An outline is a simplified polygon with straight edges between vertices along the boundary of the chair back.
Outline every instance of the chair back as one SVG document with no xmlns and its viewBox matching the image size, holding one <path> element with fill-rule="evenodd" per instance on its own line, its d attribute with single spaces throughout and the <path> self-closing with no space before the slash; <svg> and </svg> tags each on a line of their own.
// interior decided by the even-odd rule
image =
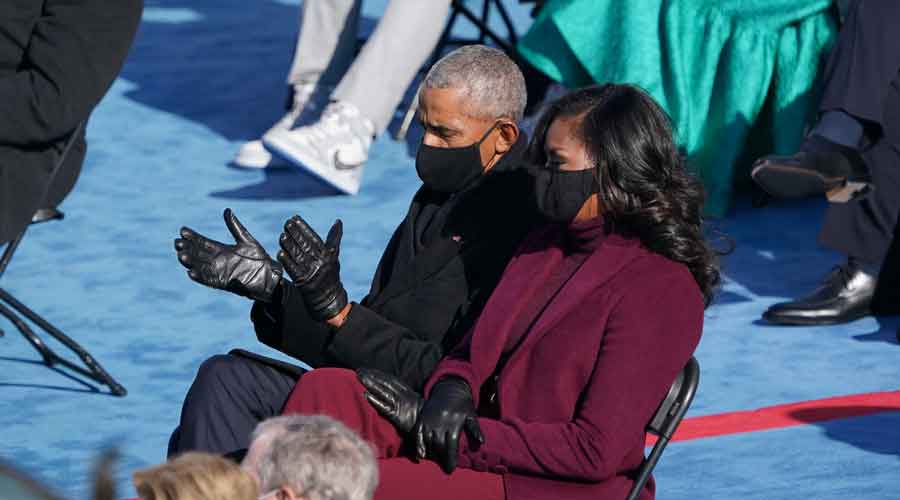
<svg viewBox="0 0 900 500">
<path fill-rule="evenodd" d="M 658 437 L 649 455 L 644 459 L 639 468 L 637 477 L 626 500 L 636 500 L 645 486 L 662 453 L 678 427 L 692 402 L 698 386 L 700 373 L 699 364 L 695 358 L 691 357 L 687 364 L 679 374 L 648 424 L 645 431 Z"/>
</svg>

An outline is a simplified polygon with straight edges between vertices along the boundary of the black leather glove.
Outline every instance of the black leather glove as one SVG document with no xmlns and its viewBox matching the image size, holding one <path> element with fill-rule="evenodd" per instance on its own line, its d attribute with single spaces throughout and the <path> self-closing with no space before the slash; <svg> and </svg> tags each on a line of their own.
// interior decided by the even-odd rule
<svg viewBox="0 0 900 500">
<path fill-rule="evenodd" d="M 362 368 L 357 371 L 358 379 L 366 389 L 365 396 L 372 406 L 383 416 L 394 425 L 402 435 L 407 435 L 413 430 L 424 402 L 420 394 L 415 391 L 399 378 L 376 369 Z"/>
<path fill-rule="evenodd" d="M 184 226 L 180 231 L 181 238 L 176 239 L 174 243 L 179 262 L 188 269 L 188 274 L 191 279 L 206 286 L 229 291 L 259 301 L 270 302 L 275 291 L 282 278 L 283 269 L 279 263 L 270 258 L 264 249 L 239 221 L 230 209 L 225 209 L 224 214 L 225 224 L 237 243 L 230 245 L 209 239 Z"/>
<path fill-rule="evenodd" d="M 465 430 L 470 440 L 483 444 L 484 438 L 478 422 L 471 389 L 466 381 L 457 377 L 448 377 L 442 379 L 435 384 L 419 415 L 419 421 L 415 429 L 417 454 L 421 458 L 432 457 L 438 462 L 446 473 L 451 473 L 457 466 L 460 433 Z"/>
<path fill-rule="evenodd" d="M 338 219 L 331 228 L 324 243 L 318 235 L 299 215 L 295 215 L 285 223 L 284 230 L 279 240 L 282 249 L 278 254 L 277 258 L 283 265 L 303 297 L 312 318 L 323 322 L 332 318 L 342 311 L 348 302 L 347 294 L 340 280 L 339 250 L 342 233 L 342 222 Z"/>
</svg>

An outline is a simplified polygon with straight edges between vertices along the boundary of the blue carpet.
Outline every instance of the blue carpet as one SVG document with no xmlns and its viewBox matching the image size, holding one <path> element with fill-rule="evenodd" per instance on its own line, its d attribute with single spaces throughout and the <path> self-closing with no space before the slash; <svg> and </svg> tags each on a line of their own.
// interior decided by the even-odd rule
<svg viewBox="0 0 900 500">
<path fill-rule="evenodd" d="M 297 2 L 264 0 L 250 4 L 233 0 L 148 0 L 144 21 L 126 68 L 90 122 L 88 159 L 78 186 L 62 207 L 67 219 L 32 228 L 1 284 L 83 344 L 130 390 L 127 398 L 113 398 L 70 375 L 43 367 L 32 349 L 8 323 L 0 322 L 8 336 L 0 339 L 0 428 L 4 429 L 1 456 L 47 482 L 68 498 L 87 498 L 89 465 L 100 450 L 113 446 L 121 448 L 118 476 L 122 496 L 132 494 L 130 472 L 163 460 L 168 436 L 177 421 L 181 402 L 199 364 L 208 356 L 239 346 L 274 355 L 256 342 L 248 318 L 248 301 L 192 284 L 174 257 L 172 242 L 182 224 L 219 239 L 227 238 L 220 212 L 230 206 L 267 248 L 275 249 L 283 221 L 297 211 L 323 232 L 337 216 L 346 223 L 341 268 L 351 296 L 362 298 L 381 252 L 418 185 L 410 153 L 414 138 L 403 144 L 382 136 L 374 145 L 360 196 L 340 197 L 316 181 L 295 171 L 259 172 L 237 170 L 226 166 L 242 141 L 254 138 L 280 115 L 286 71 L 296 29 Z M 698 353 L 702 368 L 701 389 L 691 414 L 701 415 L 838 395 L 900 388 L 900 367 L 893 333 L 900 324 L 896 318 L 866 319 L 840 327 L 783 329 L 758 325 L 757 318 L 769 303 L 807 291 L 838 258 L 814 245 L 823 204 L 806 202 L 754 210 L 742 202 L 720 227 L 737 240 L 737 251 L 724 261 L 726 282 L 718 303 L 709 310 L 705 334 Z M 815 498 L 888 497 L 895 482 L 898 414 L 893 413 L 806 427 L 672 444 L 659 469 L 662 499 L 711 497 L 794 498 L 799 490 Z M 370 28 L 386 1 L 365 1 L 365 30 Z M 528 24 L 527 7 L 515 6 L 513 15 L 522 28 Z"/>
</svg>

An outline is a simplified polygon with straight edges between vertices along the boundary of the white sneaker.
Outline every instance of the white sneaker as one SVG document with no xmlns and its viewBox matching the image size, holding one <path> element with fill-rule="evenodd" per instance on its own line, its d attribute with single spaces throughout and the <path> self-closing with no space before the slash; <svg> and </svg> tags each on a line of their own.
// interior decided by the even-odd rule
<svg viewBox="0 0 900 500">
<path fill-rule="evenodd" d="M 362 116 L 356 107 L 348 103 L 334 102 L 327 106 L 318 122 L 289 130 L 273 128 L 263 136 L 263 144 L 270 152 L 293 164 L 310 172 L 337 189 L 347 194 L 355 194 L 359 191 L 364 163 L 368 157 L 368 152 L 374 137 L 374 123 Z"/>
<path fill-rule="evenodd" d="M 261 140 L 254 140 L 245 143 L 240 147 L 232 162 L 234 166 L 253 169 L 274 168 L 284 168 L 291 165 L 278 157 L 273 157 L 265 148 Z M 270 130 L 281 129 L 287 130 L 293 127 L 300 115 L 311 101 L 316 88 L 316 83 L 303 83 L 294 85 L 293 103 L 290 110 L 270 128 Z"/>
</svg>

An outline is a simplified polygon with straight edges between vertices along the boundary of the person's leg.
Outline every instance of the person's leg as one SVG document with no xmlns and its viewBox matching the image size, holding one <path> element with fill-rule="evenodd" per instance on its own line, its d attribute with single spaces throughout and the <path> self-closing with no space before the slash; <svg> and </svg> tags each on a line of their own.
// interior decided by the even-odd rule
<svg viewBox="0 0 900 500">
<path fill-rule="evenodd" d="M 353 60 L 356 49 L 361 0 L 304 0 L 302 7 L 300 28 L 292 64 L 287 77 L 288 83 L 294 85 L 305 82 L 320 82 L 325 85 L 335 86 L 346 72 Z"/>
<path fill-rule="evenodd" d="M 297 380 L 296 376 L 247 358 L 231 355 L 217 355 L 206 360 L 200 367 L 197 375 L 184 401 L 180 422 L 170 439 L 168 453 L 169 457 L 188 451 L 203 451 L 221 454 L 239 453 L 248 447 L 252 431 L 261 420 L 280 414 L 286 399 Z"/>
<path fill-rule="evenodd" d="M 263 145 L 274 155 L 291 164 L 307 170 L 341 192 L 355 195 L 360 187 L 363 170 L 373 139 L 386 128 L 406 89 L 437 43 L 449 10 L 450 0 L 392 0 L 377 27 L 331 96 L 334 102 L 326 108 L 317 122 L 307 126 L 300 126 L 290 130 L 272 130 L 263 136 Z"/>
<path fill-rule="evenodd" d="M 823 74 L 824 87 L 819 109 L 823 115 L 830 111 L 840 111 L 858 120 L 881 126 L 884 122 L 884 115 L 891 82 L 895 79 L 900 68 L 900 43 L 897 39 L 897 28 L 900 24 L 900 2 L 893 0 L 857 0 L 850 5 L 847 16 Z"/>
<path fill-rule="evenodd" d="M 416 462 L 406 458 L 379 459 L 379 483 L 374 496 L 375 500 L 394 500 L 417 499 L 425 496 L 432 500 L 476 499 L 481 500 L 504 500 L 505 496 L 503 477 L 497 474 L 458 468 L 451 474 L 445 474 L 435 462 L 425 460 Z M 428 491 L 427 495 L 423 495 L 422 491 Z"/>
<path fill-rule="evenodd" d="M 296 126 L 303 112 L 316 113 L 351 64 L 356 49 L 360 0 L 305 0 L 302 5 L 301 24 L 291 67 L 287 75 L 288 91 L 285 115 L 270 127 L 269 131 L 276 130 L 286 131 Z M 242 145 L 232 163 L 236 166 L 253 169 L 276 167 L 287 167 L 288 163 L 273 157 L 260 140 L 252 140 Z"/>
<path fill-rule="evenodd" d="M 399 456 L 402 444 L 402 438 L 390 422 L 380 416 L 363 395 L 366 390 L 358 380 L 355 371 L 335 368 L 319 368 L 304 375 L 297 383 L 284 405 L 283 414 L 327 415 L 340 421 L 361 435 L 363 439 L 374 445 L 377 458 L 387 458 Z"/>
<path fill-rule="evenodd" d="M 778 324 L 820 324 L 841 323 L 869 314 L 878 285 L 881 267 L 893 240 L 900 211 L 900 74 L 890 89 L 885 105 L 885 124 L 882 136 L 860 154 L 871 171 L 876 188 L 866 197 L 844 204 L 831 204 L 827 210 L 819 240 L 821 244 L 847 256 L 847 262 L 829 275 L 822 286 L 810 295 L 799 300 L 773 305 L 764 315 L 765 319 Z"/>
<path fill-rule="evenodd" d="M 377 413 L 364 396 L 365 389 L 351 370 L 331 368 L 320 368 L 307 373 L 299 381 L 284 406 L 284 414 L 323 414 L 339 420 L 358 433 L 365 440 L 374 446 L 379 462 L 379 484 L 375 494 L 375 500 L 401 500 L 409 498 L 421 498 L 424 490 L 428 491 L 428 498 L 436 500 L 456 500 L 462 498 L 476 498 L 480 500 L 504 500 L 504 489 L 502 475 L 457 468 L 452 474 L 445 474 L 435 462 L 424 460 L 415 462 L 400 455 L 402 439 L 391 424 Z"/>
<path fill-rule="evenodd" d="M 434 49 L 442 33 L 450 8 L 450 0 L 391 0 L 377 27 L 332 95 L 335 100 L 352 104 L 365 117 L 373 122 L 376 135 L 381 133 L 389 123 L 408 86 Z"/>
<path fill-rule="evenodd" d="M 865 198 L 852 203 L 842 204 L 831 204 L 827 210 L 819 240 L 822 245 L 840 252 L 858 261 L 877 273 L 877 269 L 883 261 L 892 240 L 900 209 L 900 152 L 887 141 L 881 140 L 863 153 L 863 157 L 871 170 L 876 187 L 870 195 Z"/>
<path fill-rule="evenodd" d="M 873 145 L 883 134 L 887 101 L 891 92 L 891 84 L 900 69 L 900 43 L 896 43 L 894 31 L 900 23 L 900 3 L 890 0 L 857 0 L 850 5 L 849 11 L 823 75 L 823 95 L 819 106 L 820 117 L 798 154 L 786 157 L 775 156 L 763 158 L 754 165 L 752 177 L 764 190 L 776 197 L 800 197 L 827 192 L 830 201 L 845 203 L 869 192 L 874 182 L 869 167 L 860 155 L 860 147 Z"/>
</svg>

